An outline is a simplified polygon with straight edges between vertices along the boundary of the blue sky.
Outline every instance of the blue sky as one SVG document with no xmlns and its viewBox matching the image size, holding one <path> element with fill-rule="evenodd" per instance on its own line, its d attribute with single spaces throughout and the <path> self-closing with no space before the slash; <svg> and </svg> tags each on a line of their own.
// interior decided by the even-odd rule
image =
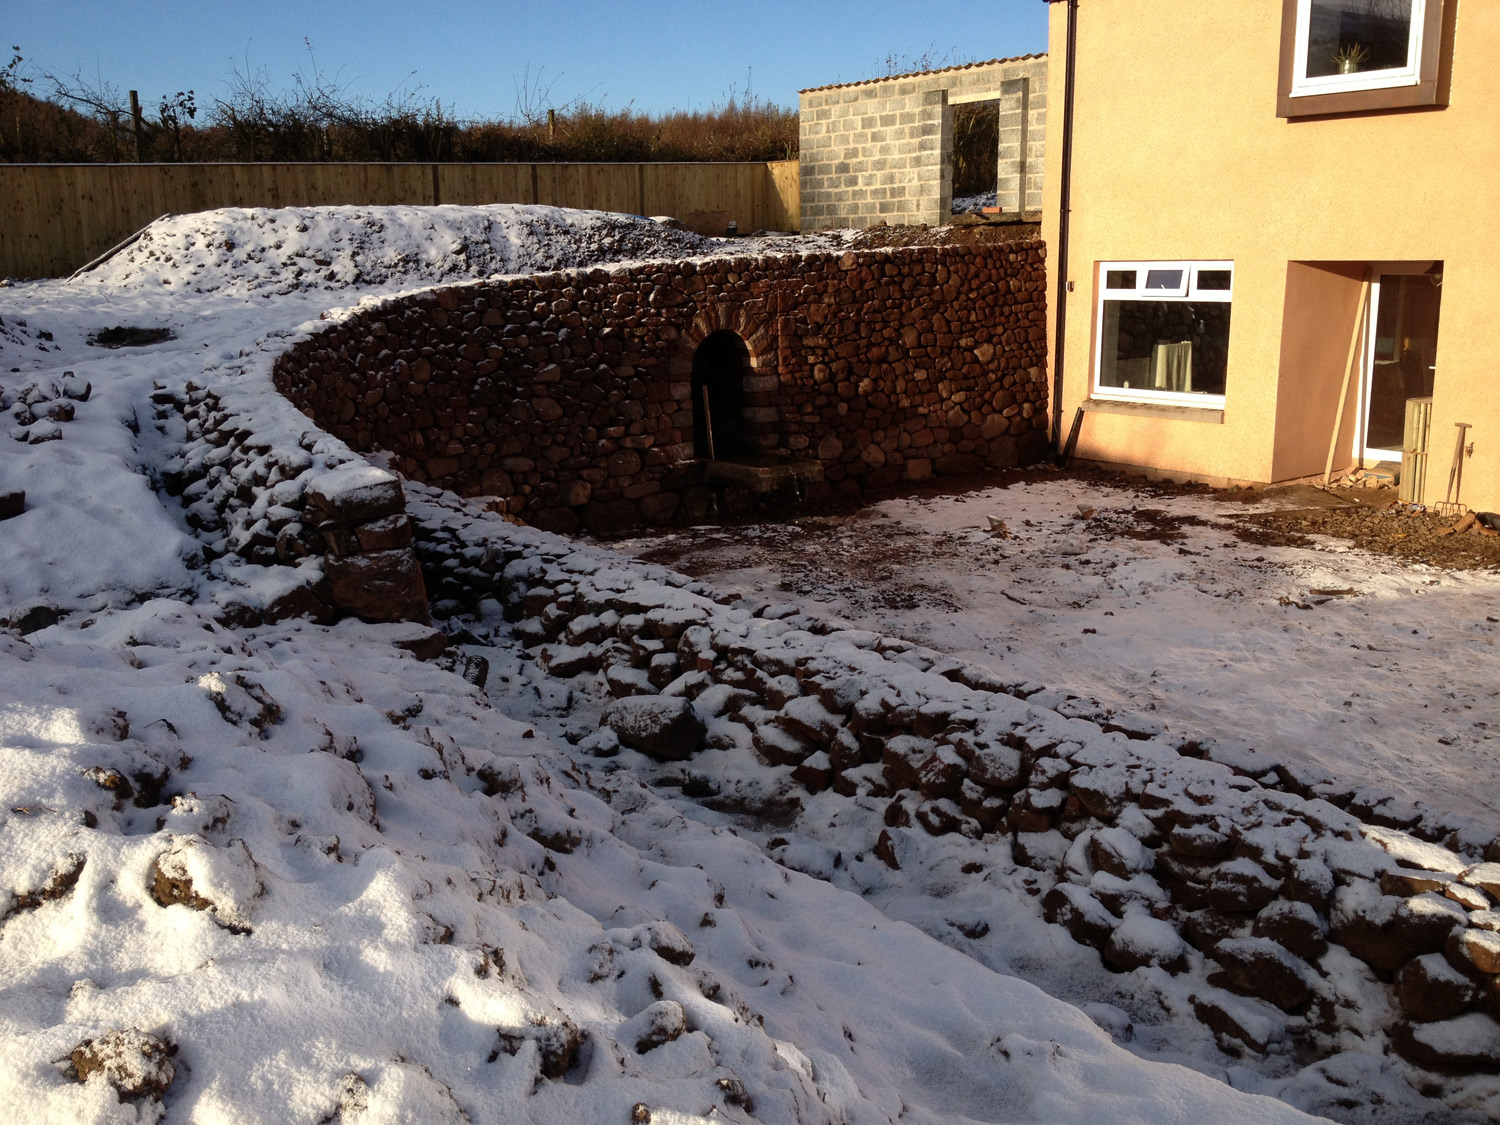
<svg viewBox="0 0 1500 1125">
<path fill-rule="evenodd" d="M 428 0 L 422 4 L 392 0 L 192 0 L 0 0 L 0 46 L 18 45 L 29 67 L 105 80 L 122 90 L 136 88 L 149 107 L 163 95 L 191 87 L 202 107 L 227 94 L 233 70 L 263 72 L 273 91 L 290 87 L 295 71 L 311 72 L 305 39 L 311 42 L 317 66 L 353 95 L 380 101 L 404 84 L 468 117 L 510 116 L 524 90 L 536 104 L 545 93 L 559 109 L 578 98 L 647 112 L 710 107 L 733 88 L 794 106 L 798 89 L 883 74 L 887 56 L 986 59 L 1046 50 L 1046 4 L 1041 0 L 918 0 L 764 0 L 736 4 L 713 0 L 514 2 L 510 0 Z"/>
</svg>

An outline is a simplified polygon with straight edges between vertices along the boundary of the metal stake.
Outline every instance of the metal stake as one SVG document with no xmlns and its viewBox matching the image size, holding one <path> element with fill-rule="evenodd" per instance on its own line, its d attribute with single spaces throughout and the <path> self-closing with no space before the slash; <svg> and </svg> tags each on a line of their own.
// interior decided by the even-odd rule
<svg viewBox="0 0 1500 1125">
<path fill-rule="evenodd" d="M 701 389 L 704 412 L 705 430 L 710 460 L 716 460 L 711 410 L 708 385 L 704 384 Z"/>
</svg>

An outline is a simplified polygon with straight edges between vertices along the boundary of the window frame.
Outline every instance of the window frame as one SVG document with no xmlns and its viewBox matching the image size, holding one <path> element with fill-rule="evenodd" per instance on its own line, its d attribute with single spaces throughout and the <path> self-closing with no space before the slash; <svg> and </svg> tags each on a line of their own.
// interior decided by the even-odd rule
<svg viewBox="0 0 1500 1125">
<path fill-rule="evenodd" d="M 1412 8 L 1408 33 L 1407 60 L 1404 66 L 1368 71 L 1312 77 L 1306 77 L 1311 30 L 1311 11 L 1314 0 L 1298 0 L 1295 53 L 1290 97 L 1301 98 L 1323 94 L 1381 89 L 1417 85 L 1420 79 L 1426 0 L 1410 0 Z"/>
<path fill-rule="evenodd" d="M 1233 303 L 1234 283 L 1234 262 L 1230 260 L 1125 260 L 1099 262 L 1095 321 L 1097 326 L 1089 394 L 1090 400 L 1115 403 L 1154 404 L 1223 412 L 1226 395 L 1159 390 L 1152 388 L 1124 388 L 1103 386 L 1100 381 L 1103 369 L 1105 301 L 1150 301 L 1166 303 Z M 1149 271 L 1183 270 L 1183 283 L 1173 289 L 1147 288 Z M 1227 289 L 1199 289 L 1200 275 L 1206 271 L 1229 271 L 1231 286 Z M 1129 288 L 1108 286 L 1110 273 L 1136 271 L 1135 284 Z"/>
<path fill-rule="evenodd" d="M 1282 34 L 1277 114 L 1283 118 L 1441 106 L 1447 103 L 1446 85 L 1440 73 L 1446 52 L 1444 19 L 1454 0 L 1413 0 L 1413 26 L 1407 66 L 1346 76 L 1336 75 L 1314 79 L 1298 78 L 1305 70 L 1312 0 L 1283 0 Z"/>
</svg>

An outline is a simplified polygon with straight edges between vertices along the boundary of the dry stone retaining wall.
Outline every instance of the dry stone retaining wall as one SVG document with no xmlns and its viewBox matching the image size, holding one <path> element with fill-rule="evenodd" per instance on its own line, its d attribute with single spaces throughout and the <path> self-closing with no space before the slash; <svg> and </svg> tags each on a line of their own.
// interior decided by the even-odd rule
<svg viewBox="0 0 1500 1125">
<path fill-rule="evenodd" d="M 1347 1049 L 1352 1037 L 1434 1073 L 1495 1071 L 1500 1065 L 1500 847 L 1470 826 L 1245 750 L 1167 739 L 1158 724 L 871 632 L 835 630 L 788 607 L 725 605 L 707 588 L 664 570 L 613 561 L 537 531 L 509 526 L 419 482 L 401 492 L 390 475 L 353 461 L 342 446 L 309 430 L 295 447 L 271 442 L 211 392 L 193 386 L 157 396 L 158 422 L 183 421 L 183 452 L 163 474 L 212 550 L 304 572 L 307 554 L 325 554 L 313 577 L 349 558 L 419 559 L 440 618 L 498 601 L 527 657 L 559 681 L 591 685 L 614 700 L 580 750 L 607 757 L 624 745 L 666 760 L 686 760 L 735 746 L 752 751 L 797 786 L 884 803 L 886 825 L 874 853 L 892 867 L 912 862 L 921 835 L 1008 836 L 1015 863 L 1033 870 L 1042 913 L 1120 972 L 1148 968 L 1188 979 L 1195 1013 L 1235 1050 L 1321 1056 Z M 252 623 L 333 604 L 332 582 L 291 585 L 287 604 L 229 608 Z M 426 592 L 408 581 L 396 591 L 419 602 Z"/>
<path fill-rule="evenodd" d="M 270 563 L 323 553 L 325 568 L 399 562 L 407 577 L 392 587 L 425 617 L 424 589 L 410 581 L 419 558 L 442 618 L 497 600 L 528 657 L 558 680 L 589 683 L 615 699 L 580 750 L 608 757 L 622 745 L 671 761 L 733 747 L 750 750 L 800 787 L 885 803 L 886 828 L 874 852 L 892 867 L 908 861 L 915 833 L 1009 837 L 1014 862 L 1034 871 L 1043 913 L 1121 972 L 1147 968 L 1189 978 L 1198 1018 L 1240 1049 L 1322 1055 L 1346 1049 L 1351 1038 L 1391 1048 L 1417 1067 L 1437 1073 L 1500 1071 L 1500 843 L 1457 821 L 1248 751 L 1166 738 L 1158 724 L 874 633 L 832 629 L 787 607 L 725 605 L 685 577 L 617 562 L 468 509 L 449 495 L 359 464 L 341 444 L 309 430 L 295 447 L 269 439 L 205 389 L 158 395 L 158 423 L 181 420 L 182 453 L 163 473 L 212 551 Z M 341 354 L 356 375 L 380 368 L 363 346 Z M 752 329 L 747 337 L 763 365 L 776 351 Z M 260 606 L 258 620 L 318 609 Z M 440 294 L 416 309 L 456 312 Z M 661 285 L 662 307 L 670 309 L 671 277 Z M 825 258 L 822 271 L 859 269 Z"/>
<path fill-rule="evenodd" d="M 570 271 L 427 291 L 366 308 L 291 347 L 274 365 L 275 384 L 300 409 L 357 450 L 389 450 L 402 474 L 470 496 L 494 496 L 503 510 L 549 530 L 617 532 L 645 523 L 701 521 L 712 502 L 703 462 L 693 458 L 693 350 L 714 331 L 733 330 L 747 345 L 743 418 L 764 451 L 823 462 L 827 488 L 846 489 L 1039 461 L 1046 453 L 1045 247 L 1034 242 L 675 262 Z"/>
</svg>

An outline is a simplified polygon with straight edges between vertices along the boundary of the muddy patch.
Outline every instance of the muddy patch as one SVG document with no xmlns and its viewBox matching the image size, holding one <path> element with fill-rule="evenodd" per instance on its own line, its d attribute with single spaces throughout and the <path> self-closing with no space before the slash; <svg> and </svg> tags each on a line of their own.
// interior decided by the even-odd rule
<svg viewBox="0 0 1500 1125">
<path fill-rule="evenodd" d="M 144 347 L 174 339 L 176 335 L 170 328 L 160 327 L 148 328 L 118 325 L 112 327 L 101 329 L 88 337 L 87 343 L 91 346 L 113 349 L 128 347 Z"/>
<path fill-rule="evenodd" d="M 1112 510 L 1081 511 L 1078 516 L 1087 522 L 1090 533 L 1108 538 L 1121 538 L 1170 544 L 1179 542 L 1188 538 L 1184 528 L 1208 526 L 1210 522 L 1196 515 L 1175 513 L 1154 507 Z"/>
<path fill-rule="evenodd" d="M 1240 540 L 1257 545 L 1304 547 L 1314 544 L 1310 536 L 1325 536 L 1344 540 L 1365 551 L 1402 561 L 1456 570 L 1482 569 L 1500 566 L 1500 534 L 1491 533 L 1477 522 L 1461 531 L 1454 530 L 1464 521 L 1430 511 L 1413 511 L 1391 498 L 1379 506 L 1366 502 L 1335 508 L 1304 508 L 1247 514 L 1236 520 L 1235 533 Z"/>
<path fill-rule="evenodd" d="M 948 585 L 923 575 L 954 570 L 956 566 L 991 566 L 1007 557 L 1000 543 L 975 542 L 966 535 L 936 534 L 895 521 L 860 514 L 806 517 L 779 524 L 760 524 L 695 530 L 690 536 L 673 536 L 632 552 L 645 561 L 662 564 L 697 578 L 737 571 L 765 570 L 777 575 L 777 589 L 794 598 L 841 602 L 850 613 L 926 610 L 942 613 L 960 612 L 965 604 Z"/>
</svg>

